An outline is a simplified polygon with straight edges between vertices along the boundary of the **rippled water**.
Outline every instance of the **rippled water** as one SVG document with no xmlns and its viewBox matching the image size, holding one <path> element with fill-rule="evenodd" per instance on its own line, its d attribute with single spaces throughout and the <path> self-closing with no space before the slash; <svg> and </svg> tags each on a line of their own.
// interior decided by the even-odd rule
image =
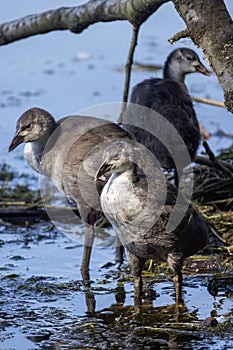
<svg viewBox="0 0 233 350">
<path fill-rule="evenodd" d="M 203 346 L 209 349 L 231 349 L 231 328 L 227 329 L 226 324 L 223 329 L 215 330 L 208 329 L 203 326 L 203 320 L 212 315 L 218 320 L 220 327 L 232 314 L 232 281 L 229 280 L 224 288 L 219 288 L 216 297 L 210 294 L 210 279 L 216 274 L 222 276 L 223 266 L 219 265 L 225 260 L 215 256 L 207 257 L 203 268 L 193 259 L 187 262 L 185 268 L 183 293 L 185 306 L 178 313 L 174 304 L 174 289 L 171 277 L 166 268 L 161 268 L 159 273 L 152 274 L 144 273 L 144 289 L 154 298 L 144 299 L 141 318 L 133 317 L 133 282 L 125 266 L 120 273 L 112 264 L 106 264 L 113 260 L 114 253 L 113 246 L 105 248 L 94 248 L 91 266 L 91 285 L 86 285 L 81 279 L 79 269 L 83 247 L 71 241 L 46 222 L 31 224 L 26 230 L 25 225 L 1 225 L 1 232 L 1 299 L 0 325 L 1 329 L 0 349 L 88 349 L 87 344 L 92 349 L 117 349 L 121 348 L 152 349 L 157 343 L 158 349 L 199 349 Z M 106 230 L 106 235 L 112 235 L 111 231 Z M 220 341 L 224 347 L 219 347 Z M 199 271 L 195 271 L 198 265 Z M 153 289 L 156 293 L 152 294 Z"/>
<path fill-rule="evenodd" d="M 160 273 L 144 275 L 145 287 L 156 290 L 156 298 L 152 301 L 144 300 L 142 319 L 134 319 L 133 314 L 133 281 L 126 268 L 121 273 L 113 266 L 104 264 L 114 261 L 113 232 L 106 229 L 105 247 L 94 248 L 91 264 L 91 278 L 93 282 L 88 286 L 81 280 L 80 269 L 83 246 L 59 232 L 47 221 L 31 224 L 2 223 L 0 230 L 1 275 L 0 294 L 0 350 L 53 349 L 195 349 L 233 349 L 229 327 L 210 330 L 203 327 L 203 320 L 210 316 L 215 316 L 221 325 L 232 316 L 232 283 L 228 282 L 225 287 L 220 288 L 215 298 L 208 290 L 209 280 L 217 273 L 222 276 L 225 256 L 222 261 L 218 256 L 208 257 L 208 269 L 196 271 L 191 260 L 184 276 L 184 296 L 185 306 L 178 316 L 174 306 L 174 290 L 169 273 L 164 268 Z M 67 32 L 57 32 L 38 36 L 0 47 L 1 62 L 0 79 L 0 106 L 1 116 L 0 125 L 1 163 L 6 162 L 18 171 L 32 174 L 32 170 L 26 165 L 22 157 L 22 145 L 9 155 L 7 149 L 15 129 L 15 122 L 26 109 L 35 106 L 45 108 L 57 118 L 84 110 L 99 104 L 121 101 L 124 81 L 123 69 L 127 55 L 132 30 L 128 23 L 117 22 L 93 25 L 78 36 Z M 178 46 L 194 47 L 189 40 L 185 40 L 172 47 L 166 40 L 185 26 L 170 3 L 165 5 L 143 25 L 135 58 L 139 62 L 162 65 L 169 51 Z M 59 6 L 70 6 L 80 4 L 86 1 L 68 0 L 63 2 L 56 0 L 22 1 L 9 0 L 0 4 L 0 22 L 6 21 Z M 215 132 L 219 127 L 232 134 L 232 115 L 223 109 L 195 103 L 197 115 L 208 131 Z M 195 74 L 187 78 L 187 84 L 192 95 L 223 101 L 223 95 L 215 76 L 209 78 Z M 161 76 L 161 72 L 135 71 L 132 77 L 132 85 L 152 75 Z M 231 139 L 212 137 L 209 142 L 215 151 L 232 143 Z M 226 3 L 233 14 L 233 7 L 230 0 Z M 33 184 L 38 189 L 37 177 Z M 202 52 L 195 48 L 202 58 Z"/>
</svg>

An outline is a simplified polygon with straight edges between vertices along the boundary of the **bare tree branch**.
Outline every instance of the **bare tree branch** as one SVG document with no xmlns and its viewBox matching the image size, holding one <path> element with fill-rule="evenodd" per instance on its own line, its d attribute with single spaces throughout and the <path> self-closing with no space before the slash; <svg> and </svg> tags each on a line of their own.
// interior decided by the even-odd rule
<svg viewBox="0 0 233 350">
<path fill-rule="evenodd" d="M 224 3 L 222 0 L 173 0 L 176 9 L 185 22 L 187 27 L 183 32 L 187 34 L 188 31 L 190 37 L 197 47 L 201 47 L 217 77 L 225 95 L 225 105 L 229 111 L 233 113 L 233 63 L 232 59 L 233 55 L 233 23 Z M 177 36 L 178 40 L 182 36 L 180 32 Z M 173 40 L 177 38 L 174 35 Z"/>
<path fill-rule="evenodd" d="M 201 165 L 206 165 L 206 166 L 215 168 L 220 169 L 221 166 L 223 166 L 221 169 L 222 171 L 224 167 L 224 171 L 233 176 L 233 166 L 229 163 L 231 162 L 220 160 L 217 161 L 218 165 L 217 166 L 215 161 L 214 163 L 210 158 L 200 156 L 196 156 L 194 160 L 195 163 Z M 228 169 L 229 171 L 225 170 Z M 219 166 L 220 163 L 220 168 Z"/>
<path fill-rule="evenodd" d="M 38 34 L 44 34 L 52 31 L 61 30 L 69 30 L 74 33 L 80 33 L 90 25 L 99 22 L 108 22 L 118 20 L 127 20 L 135 26 L 138 26 L 142 23 L 164 3 L 168 2 L 170 0 L 89 0 L 86 4 L 75 7 L 64 7 L 38 14 L 30 15 L 10 22 L 4 23 L 0 25 L 0 45 L 4 45 L 25 38 Z"/>
<path fill-rule="evenodd" d="M 128 55 L 127 62 L 125 68 L 125 79 L 123 97 L 123 101 L 120 115 L 117 120 L 118 123 L 122 123 L 122 116 L 126 108 L 128 100 L 130 83 L 131 75 L 133 60 L 134 53 L 137 45 L 138 36 L 139 32 L 140 26 L 133 26 L 133 34 L 132 36 L 131 43 Z"/>
<path fill-rule="evenodd" d="M 20 19 L 6 23 L 0 24 L 0 45 L 5 45 L 18 40 L 38 34 L 42 34 L 57 30 L 69 30 L 75 33 L 79 33 L 93 24 L 99 22 L 108 22 L 118 20 L 126 20 L 130 22 L 134 28 L 139 28 L 142 23 L 163 4 L 170 0 L 89 0 L 86 4 L 75 7 L 63 7 L 55 10 L 51 10 L 40 14 L 30 15 Z M 172 0 L 176 9 L 186 24 L 187 28 L 174 35 L 171 41 L 179 40 L 180 38 L 189 36 L 193 41 L 197 47 L 201 47 L 218 79 L 225 96 L 225 105 L 229 111 L 233 113 L 233 66 L 232 62 L 233 52 L 233 22 L 227 10 L 223 0 Z"/>
</svg>

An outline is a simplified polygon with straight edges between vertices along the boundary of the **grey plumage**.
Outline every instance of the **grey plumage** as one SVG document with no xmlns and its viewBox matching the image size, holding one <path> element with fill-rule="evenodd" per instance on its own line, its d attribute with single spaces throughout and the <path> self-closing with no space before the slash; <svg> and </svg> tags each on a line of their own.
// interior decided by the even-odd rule
<svg viewBox="0 0 233 350">
<path fill-rule="evenodd" d="M 128 133 L 112 122 L 90 116 L 68 116 L 56 122 L 52 115 L 43 109 L 37 108 L 31 108 L 22 115 L 17 122 L 15 135 L 8 150 L 11 151 L 24 141 L 26 144 L 24 152 L 26 160 L 33 169 L 38 172 L 51 178 L 58 189 L 68 198 L 78 205 L 80 215 L 83 222 L 87 224 L 90 229 L 86 235 L 86 245 L 83 258 L 82 267 L 83 272 L 88 276 L 87 273 L 91 251 L 91 246 L 93 239 L 93 227 L 97 221 L 101 218 L 102 212 L 99 201 L 99 194 L 103 187 L 103 181 L 98 181 L 95 185 L 94 177 L 100 161 L 102 157 L 103 149 L 113 141 L 124 138 L 129 138 Z"/>
<path fill-rule="evenodd" d="M 178 48 L 170 53 L 165 63 L 163 73 L 163 79 L 159 78 L 146 79 L 138 84 L 133 88 L 130 100 L 131 105 L 126 110 L 122 117 L 125 130 L 126 130 L 139 142 L 143 144 L 156 155 L 163 168 L 168 169 L 172 169 L 176 167 L 174 160 L 174 156 L 169 153 L 175 149 L 177 150 L 177 154 L 182 160 L 183 154 L 188 160 L 181 162 L 182 166 L 186 166 L 189 160 L 185 153 L 189 152 L 190 158 L 190 162 L 194 160 L 200 141 L 200 134 L 198 122 L 193 105 L 186 86 L 184 82 L 185 76 L 190 73 L 199 72 L 206 75 L 211 74 L 201 62 L 198 56 L 193 50 L 186 48 Z M 166 125 L 167 121 L 173 125 L 178 132 L 181 138 L 177 138 L 175 134 L 166 129 Z M 145 109 L 138 109 L 134 104 L 146 107 L 156 112 L 151 114 Z M 157 119 L 156 113 L 161 114 L 165 119 L 162 125 Z M 165 137 L 159 141 L 161 135 Z"/>
<path fill-rule="evenodd" d="M 97 179 L 107 171 L 113 173 L 101 193 L 101 203 L 104 213 L 115 229 L 120 240 L 126 249 L 128 262 L 135 279 L 135 287 L 134 291 L 136 299 L 140 298 L 141 290 L 141 272 L 146 259 L 151 259 L 159 261 L 166 261 L 174 274 L 177 302 L 181 297 L 181 286 L 182 276 L 181 271 L 185 258 L 192 255 L 205 246 L 208 238 L 208 226 L 202 216 L 188 203 L 183 199 L 177 204 L 177 189 L 166 182 L 164 175 L 158 168 L 149 154 L 137 146 L 132 145 L 132 141 L 122 141 L 114 143 L 105 149 L 103 160 L 96 175 Z M 172 230 L 168 229 L 174 211 L 182 213 L 180 222 L 176 225 L 171 226 Z M 137 160 L 139 167 L 143 169 L 143 175 L 135 174 L 135 160 Z M 143 166 L 139 160 L 143 158 Z"/>
</svg>

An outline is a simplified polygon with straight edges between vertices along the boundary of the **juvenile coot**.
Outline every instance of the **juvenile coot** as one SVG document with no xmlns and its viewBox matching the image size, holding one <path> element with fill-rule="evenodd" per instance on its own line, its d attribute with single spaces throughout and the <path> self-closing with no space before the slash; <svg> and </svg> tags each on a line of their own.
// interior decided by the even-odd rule
<svg viewBox="0 0 233 350">
<path fill-rule="evenodd" d="M 205 246 L 208 238 L 208 225 L 202 216 L 190 205 L 183 199 L 177 204 L 177 191 L 175 187 L 167 183 L 162 171 L 154 163 L 149 154 L 130 141 L 122 140 L 114 143 L 105 149 L 103 160 L 96 175 L 97 180 L 107 172 L 112 174 L 101 193 L 101 205 L 104 213 L 115 229 L 116 233 L 126 250 L 127 258 L 130 268 L 134 276 L 134 291 L 135 301 L 139 301 L 141 296 L 142 280 L 141 274 L 144 263 L 148 259 L 160 261 L 167 261 L 168 265 L 174 274 L 173 280 L 175 285 L 177 302 L 181 301 L 182 268 L 184 260 Z M 177 214 L 181 214 L 179 223 L 171 222 L 175 209 Z M 135 164 L 144 171 L 142 175 L 135 173 Z"/>
<path fill-rule="evenodd" d="M 70 200 L 77 204 L 81 218 L 86 225 L 84 251 L 81 270 L 85 276 L 89 276 L 88 271 L 92 245 L 94 237 L 94 232 L 93 228 L 95 224 L 101 217 L 102 213 L 99 201 L 99 195 L 103 186 L 103 181 L 98 181 L 97 186 L 94 185 L 94 177 L 102 156 L 103 150 L 107 145 L 115 140 L 125 138 L 129 138 L 128 133 L 112 122 L 93 117 L 81 116 L 68 116 L 56 122 L 51 114 L 40 108 L 31 108 L 24 113 L 18 120 L 16 126 L 16 132 L 12 141 L 9 147 L 9 152 L 16 148 L 20 144 L 25 142 L 24 155 L 29 165 L 37 172 L 49 177 L 60 191 Z"/>
<path fill-rule="evenodd" d="M 187 74 L 198 72 L 208 76 L 211 74 L 201 62 L 198 56 L 193 50 L 186 48 L 178 48 L 170 53 L 165 63 L 163 73 L 163 78 L 155 78 L 147 79 L 141 82 L 134 87 L 130 98 L 130 104 L 123 115 L 122 119 L 125 129 L 139 142 L 143 144 L 156 155 L 162 167 L 166 169 L 172 169 L 176 168 L 178 159 L 174 159 L 170 153 L 176 148 L 180 160 L 188 149 L 191 161 L 193 161 L 200 142 L 200 136 L 199 125 L 191 99 L 184 81 Z M 147 113 L 146 110 L 140 110 L 136 108 L 135 104 L 151 109 L 165 118 L 162 123 L 156 119 L 156 114 Z M 169 131 L 166 126 L 168 122 L 172 124 L 178 132 L 182 139 L 177 138 L 175 134 Z M 183 160 L 182 166 L 189 165 Z M 161 135 L 166 135 L 163 139 L 159 139 Z"/>
</svg>

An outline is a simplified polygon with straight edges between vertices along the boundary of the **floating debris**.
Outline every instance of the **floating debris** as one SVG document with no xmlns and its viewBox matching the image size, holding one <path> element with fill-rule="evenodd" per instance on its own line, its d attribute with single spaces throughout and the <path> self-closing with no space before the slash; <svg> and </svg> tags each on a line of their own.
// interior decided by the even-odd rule
<svg viewBox="0 0 233 350">
<path fill-rule="evenodd" d="M 77 61 L 82 61 L 90 59 L 92 56 L 89 52 L 83 51 L 79 51 L 75 54 L 74 59 Z"/>
</svg>

